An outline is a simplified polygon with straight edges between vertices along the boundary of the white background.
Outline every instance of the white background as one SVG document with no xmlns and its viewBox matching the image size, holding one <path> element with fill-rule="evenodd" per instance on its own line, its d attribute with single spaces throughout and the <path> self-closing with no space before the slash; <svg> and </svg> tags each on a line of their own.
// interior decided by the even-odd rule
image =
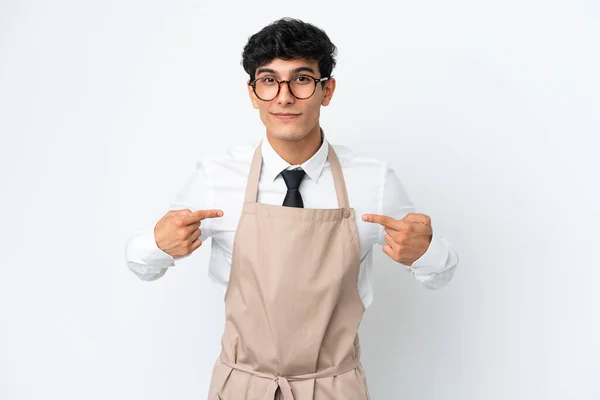
<svg viewBox="0 0 600 400">
<path fill-rule="evenodd" d="M 207 276 L 208 246 L 204 246 L 155 282 L 141 282 L 125 267 L 124 244 L 134 230 L 153 227 L 202 157 L 263 136 L 264 128 L 247 95 L 240 55 L 248 37 L 279 17 L 294 16 L 323 28 L 339 49 L 336 92 L 330 107 L 323 108 L 321 122 L 331 142 L 359 149 L 392 163 L 419 212 L 431 215 L 434 227 L 458 249 L 461 264 L 452 282 L 439 292 L 423 288 L 376 247 L 376 296 L 361 325 L 364 365 L 373 399 L 545 399 L 600 399 L 600 314 L 599 206 L 600 90 L 600 4 L 596 1 L 476 0 L 388 2 L 249 2 L 210 4 L 197 1 L 0 1 L 0 154 L 1 187 L 0 360 L 0 400 L 68 399 L 187 400 L 206 398 L 212 365 L 218 354 L 223 321 L 223 303 Z"/>
</svg>

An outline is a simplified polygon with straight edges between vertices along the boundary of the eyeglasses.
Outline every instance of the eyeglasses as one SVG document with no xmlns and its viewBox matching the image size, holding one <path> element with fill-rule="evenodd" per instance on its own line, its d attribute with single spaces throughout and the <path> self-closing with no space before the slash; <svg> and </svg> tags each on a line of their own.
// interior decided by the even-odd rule
<svg viewBox="0 0 600 400">
<path fill-rule="evenodd" d="M 296 98 L 300 100 L 308 99 L 315 93 L 317 84 L 332 78 L 330 77 L 318 78 L 318 79 L 308 75 L 297 75 L 288 80 L 282 80 L 280 81 L 270 76 L 255 79 L 247 84 L 253 87 L 254 92 L 259 99 L 265 101 L 270 101 L 277 97 L 280 91 L 282 83 L 287 83 L 290 93 Z"/>
</svg>

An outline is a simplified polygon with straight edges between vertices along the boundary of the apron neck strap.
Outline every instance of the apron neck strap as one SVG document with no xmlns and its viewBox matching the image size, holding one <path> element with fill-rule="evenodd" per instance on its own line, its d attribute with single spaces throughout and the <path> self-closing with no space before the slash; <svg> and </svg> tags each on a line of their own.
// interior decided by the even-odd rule
<svg viewBox="0 0 600 400">
<path fill-rule="evenodd" d="M 348 209 L 349 207 L 349 203 L 347 189 L 339 160 L 331 144 L 328 144 L 328 159 L 332 172 L 339 208 Z M 257 203 L 258 187 L 262 165 L 262 153 L 261 149 L 262 145 L 262 139 L 256 149 L 253 157 L 246 187 L 245 202 L 248 203 Z"/>
</svg>

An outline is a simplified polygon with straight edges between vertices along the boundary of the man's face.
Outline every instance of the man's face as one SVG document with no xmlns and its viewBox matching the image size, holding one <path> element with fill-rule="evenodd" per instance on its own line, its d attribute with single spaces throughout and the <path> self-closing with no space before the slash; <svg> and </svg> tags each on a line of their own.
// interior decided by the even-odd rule
<svg viewBox="0 0 600 400">
<path fill-rule="evenodd" d="M 251 86 L 247 87 L 254 108 L 259 109 L 260 117 L 270 135 L 279 140 L 297 141 L 304 138 L 318 125 L 320 114 L 320 106 L 328 106 L 335 89 L 335 79 L 329 78 L 324 89 L 321 82 L 317 83 L 316 90 L 310 98 L 302 100 L 296 98 L 291 94 L 287 84 L 282 83 L 278 96 L 269 101 L 263 101 L 256 96 Z M 288 80 L 298 75 L 306 75 L 316 78 L 321 78 L 317 61 L 304 59 L 286 60 L 275 58 L 269 63 L 256 69 L 255 78 L 273 77 L 268 81 L 281 80 Z M 281 113 L 296 114 L 292 117 L 282 117 L 276 115 Z"/>
</svg>

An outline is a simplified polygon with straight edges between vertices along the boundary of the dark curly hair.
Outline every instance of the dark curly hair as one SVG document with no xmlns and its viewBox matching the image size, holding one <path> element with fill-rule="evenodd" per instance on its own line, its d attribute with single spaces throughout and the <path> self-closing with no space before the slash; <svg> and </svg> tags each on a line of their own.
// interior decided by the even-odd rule
<svg viewBox="0 0 600 400">
<path fill-rule="evenodd" d="M 256 69 L 271 62 L 275 57 L 286 60 L 304 58 L 317 61 L 321 77 L 329 77 L 336 64 L 337 49 L 323 30 L 313 25 L 294 18 L 286 17 L 275 21 L 250 37 L 242 52 L 242 60 L 241 64 L 250 77 L 250 81 L 254 80 Z M 322 81 L 323 86 L 327 83 Z"/>
</svg>

